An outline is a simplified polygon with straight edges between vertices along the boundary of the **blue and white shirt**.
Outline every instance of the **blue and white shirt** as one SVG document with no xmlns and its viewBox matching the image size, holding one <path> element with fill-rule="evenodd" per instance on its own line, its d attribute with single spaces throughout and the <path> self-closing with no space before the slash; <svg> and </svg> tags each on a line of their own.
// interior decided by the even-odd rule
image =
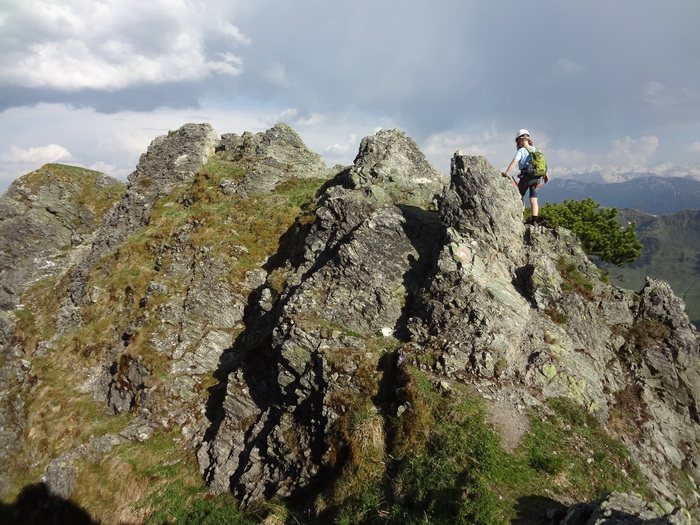
<svg viewBox="0 0 700 525">
<path fill-rule="evenodd" d="M 530 159 L 530 151 L 527 147 L 522 147 L 518 149 L 514 158 L 518 160 L 518 167 L 520 171 L 524 168 Z"/>
</svg>

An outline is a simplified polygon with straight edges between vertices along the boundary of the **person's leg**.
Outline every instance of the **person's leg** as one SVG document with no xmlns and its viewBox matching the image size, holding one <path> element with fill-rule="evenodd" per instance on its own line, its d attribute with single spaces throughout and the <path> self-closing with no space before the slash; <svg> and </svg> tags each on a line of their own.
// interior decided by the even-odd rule
<svg viewBox="0 0 700 525">
<path fill-rule="evenodd" d="M 525 210 L 525 203 L 524 199 L 526 194 L 528 190 L 528 188 L 527 183 L 526 185 L 522 179 L 521 179 L 518 184 L 518 190 L 521 196 L 521 202 L 523 209 L 523 214 Z"/>
<path fill-rule="evenodd" d="M 531 180 L 529 188 L 529 193 L 531 209 L 532 223 L 535 224 L 538 222 L 539 209 L 538 202 L 538 185 L 536 180 Z"/>
</svg>

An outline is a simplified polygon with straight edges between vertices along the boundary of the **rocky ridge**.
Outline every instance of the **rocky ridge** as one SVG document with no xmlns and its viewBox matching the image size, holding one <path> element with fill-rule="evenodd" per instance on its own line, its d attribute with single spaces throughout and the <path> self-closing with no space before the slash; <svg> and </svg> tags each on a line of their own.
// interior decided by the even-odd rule
<svg viewBox="0 0 700 525">
<path fill-rule="evenodd" d="M 412 369 L 428 373 L 446 393 L 465 383 L 480 392 L 491 408 L 491 419 L 505 446 L 516 447 L 527 428 L 525 413 L 549 398 L 570 398 L 624 442 L 665 511 L 699 507 L 700 382 L 698 336 L 666 282 L 649 279 L 639 294 L 607 284 L 570 232 L 523 225 L 518 192 L 483 158 L 454 153 L 449 180 L 431 166 L 412 140 L 397 130 L 383 130 L 363 140 L 353 166 L 328 169 L 284 123 L 262 134 L 218 135 L 207 125 L 190 124 L 154 141 L 129 179 L 129 187 L 99 221 L 79 207 L 51 213 L 48 222 L 62 221 L 58 234 L 39 247 L 14 236 L 12 246 L 22 246 L 22 257 L 4 251 L 3 275 L 13 275 L 7 296 L 19 296 L 38 282 L 55 282 L 54 332 L 30 339 L 19 317 L 18 301 L 4 300 L 1 372 L 8 381 L 2 399 L 4 439 L 0 459 L 9 464 L 31 446 L 32 399 L 46 379 L 41 364 L 76 344 L 74 335 L 109 316 L 111 336 L 103 344 L 79 348 L 86 360 L 66 380 L 115 416 L 128 415 L 128 422 L 117 431 L 76 438 L 76 445 L 37 462 L 45 467 L 44 481 L 53 494 L 66 498 L 76 494 L 81 460 L 99 458 L 125 442 L 148 442 L 159 429 L 178 428 L 180 446 L 197 450 L 198 465 L 213 495 L 231 491 L 247 504 L 266 498 L 308 496 L 337 474 L 348 445 L 337 432 L 358 408 L 369 408 L 388 424 L 418 411 L 407 389 Z M 211 218 L 190 212 L 214 193 L 245 205 L 299 179 L 326 179 L 306 220 L 297 219 L 279 239 L 278 249 L 247 270 L 242 263 L 254 245 L 238 243 L 239 231 L 203 243 Z M 23 200 L 47 210 L 51 185 L 31 188 L 20 179 L 0 201 L 2 233 L 7 239 L 18 223 L 37 221 Z M 60 271 L 41 273 L 41 265 L 26 264 L 39 253 L 56 253 L 72 243 Z M 238 166 L 237 175 L 219 180 L 209 173 L 212 159 Z M 595 513 L 591 507 L 571 507 L 562 523 L 582 523 Z M 108 280 L 131 263 L 134 281 L 113 291 Z M 158 224 L 172 224 L 166 237 L 153 234 Z M 648 520 L 659 518 L 647 509 L 629 514 Z M 665 519 L 682 524 L 685 513 L 675 511 Z M 235 224 L 231 214 L 213 218 L 215 222 Z M 93 184 L 116 187 L 114 182 L 98 177 Z M 2 479 L 4 492 L 10 492 L 11 476 Z M 66 229 L 64 215 L 80 226 Z M 193 213 L 182 223 L 172 217 Z"/>
</svg>

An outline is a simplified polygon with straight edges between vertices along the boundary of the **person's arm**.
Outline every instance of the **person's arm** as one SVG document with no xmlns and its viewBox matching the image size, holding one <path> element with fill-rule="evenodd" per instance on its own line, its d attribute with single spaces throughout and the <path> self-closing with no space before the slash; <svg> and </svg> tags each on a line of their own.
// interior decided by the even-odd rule
<svg viewBox="0 0 700 525">
<path fill-rule="evenodd" d="M 508 167 L 502 174 L 503 177 L 508 177 L 510 173 L 517 164 L 518 163 L 518 159 L 516 156 L 511 162 Z"/>
</svg>

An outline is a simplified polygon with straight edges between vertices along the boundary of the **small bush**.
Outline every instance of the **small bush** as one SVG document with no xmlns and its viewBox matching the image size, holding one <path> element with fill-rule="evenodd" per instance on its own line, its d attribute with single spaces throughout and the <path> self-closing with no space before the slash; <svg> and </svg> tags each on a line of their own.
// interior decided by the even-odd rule
<svg viewBox="0 0 700 525">
<path fill-rule="evenodd" d="M 565 200 L 563 204 L 548 203 L 540 209 L 540 215 L 550 227 L 561 226 L 568 229 L 578 236 L 584 249 L 587 254 L 599 257 L 604 261 L 620 266 L 634 261 L 641 255 L 642 245 L 637 239 L 635 231 L 635 222 L 623 229 L 615 218 L 617 214 L 617 208 L 603 208 L 588 197 L 582 201 L 570 200 Z"/>
<path fill-rule="evenodd" d="M 626 338 L 627 342 L 641 347 L 648 346 L 666 338 L 670 335 L 670 330 L 667 326 L 660 322 L 646 319 L 642 319 L 634 323 L 628 332 Z"/>
</svg>

